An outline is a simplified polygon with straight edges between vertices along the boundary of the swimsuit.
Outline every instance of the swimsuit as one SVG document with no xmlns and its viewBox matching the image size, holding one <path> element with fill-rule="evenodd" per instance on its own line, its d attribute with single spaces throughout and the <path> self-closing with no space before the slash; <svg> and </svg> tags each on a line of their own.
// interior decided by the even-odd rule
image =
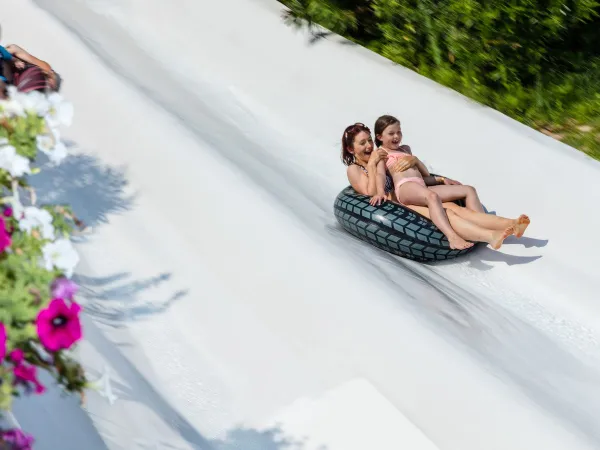
<svg viewBox="0 0 600 450">
<path fill-rule="evenodd" d="M 13 59 L 12 54 L 6 50 L 6 48 L 0 45 L 0 63 L 2 60 L 7 61 L 9 61 Z M 1 73 L 2 69 L 0 66 L 0 81 L 8 82 L 7 81 L 7 80 Z"/>
<path fill-rule="evenodd" d="M 385 185 L 384 189 L 386 194 L 394 190 L 394 185 L 392 177 L 388 174 L 386 172 L 386 178 Z M 368 172 L 366 168 L 365 167 L 358 164 L 354 163 L 355 164 L 361 168 L 365 173 L 368 177 Z"/>
<path fill-rule="evenodd" d="M 422 187 L 426 187 L 425 180 L 421 177 L 407 177 L 400 180 L 396 183 L 395 188 L 396 197 L 400 200 L 399 191 L 400 187 L 404 184 L 408 182 L 413 182 L 418 184 L 422 186 Z M 399 159 L 410 156 L 412 156 L 408 154 L 403 152 L 388 152 L 388 157 L 386 162 L 386 166 L 389 170 Z"/>
</svg>

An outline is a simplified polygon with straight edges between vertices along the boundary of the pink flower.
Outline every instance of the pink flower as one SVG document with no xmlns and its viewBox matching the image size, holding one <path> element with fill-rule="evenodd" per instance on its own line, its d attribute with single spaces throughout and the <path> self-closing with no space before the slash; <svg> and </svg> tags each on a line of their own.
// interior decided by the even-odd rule
<svg viewBox="0 0 600 450">
<path fill-rule="evenodd" d="M 1 322 L 0 323 L 0 362 L 3 360 L 6 355 L 6 348 L 7 338 L 6 329 L 5 325 Z"/>
<path fill-rule="evenodd" d="M 16 428 L 9 430 L 4 430 L 0 432 L 0 443 L 5 444 L 9 444 L 9 449 L 14 450 L 33 450 L 34 439 L 32 436 L 22 431 L 21 429 Z"/>
<path fill-rule="evenodd" d="M 17 348 L 11 352 L 9 356 L 12 361 L 17 365 L 22 363 L 24 360 L 24 353 L 22 349 Z"/>
<path fill-rule="evenodd" d="M 52 296 L 55 298 L 60 298 L 69 300 L 73 300 L 74 297 L 78 290 L 77 284 L 66 278 L 62 277 L 54 280 L 51 286 L 52 292 Z"/>
<path fill-rule="evenodd" d="M 37 379 L 37 367 L 24 363 L 24 354 L 22 349 L 16 349 L 11 352 L 10 357 L 15 365 L 13 372 L 15 376 L 15 384 L 22 384 L 29 388 L 31 382 L 35 387 L 35 393 L 40 394 L 44 393 L 46 389 Z"/>
<path fill-rule="evenodd" d="M 13 209 L 11 207 L 7 206 L 6 206 L 3 211 L 3 215 L 6 217 L 11 217 L 13 214 Z"/>
<path fill-rule="evenodd" d="M 69 348 L 82 337 L 81 322 L 80 324 L 79 315 L 81 309 L 80 305 L 73 301 L 69 306 L 62 298 L 54 298 L 46 309 L 42 310 L 38 315 L 36 321 L 38 335 L 41 343 L 50 351 L 56 351 Z"/>
<path fill-rule="evenodd" d="M 37 368 L 32 365 L 21 364 L 15 367 L 13 372 L 15 376 L 17 384 L 24 384 L 29 387 L 29 383 L 33 383 L 35 387 L 35 394 L 43 394 L 47 389 L 41 384 L 37 378 Z"/>
<path fill-rule="evenodd" d="M 1 215 L 0 217 L 0 253 L 2 252 L 11 245 L 11 237 L 8 231 L 7 231 L 5 222 L 3 217 Z"/>
</svg>

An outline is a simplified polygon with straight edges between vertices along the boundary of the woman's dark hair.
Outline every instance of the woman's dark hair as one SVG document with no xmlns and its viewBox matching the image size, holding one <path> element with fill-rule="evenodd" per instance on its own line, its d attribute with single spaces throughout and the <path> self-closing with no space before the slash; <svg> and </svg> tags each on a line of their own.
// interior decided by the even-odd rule
<svg viewBox="0 0 600 450">
<path fill-rule="evenodd" d="M 362 123 L 356 123 L 351 125 L 346 128 L 342 137 L 342 147 L 341 158 L 343 163 L 347 166 L 351 165 L 355 162 L 355 158 L 354 154 L 349 151 L 353 146 L 356 136 L 361 132 L 367 132 L 370 136 L 371 132 L 370 129 Z"/>
<path fill-rule="evenodd" d="M 385 129 L 389 126 L 400 122 L 396 117 L 389 115 L 382 115 L 376 120 L 374 128 L 375 138 L 375 142 L 378 148 L 382 144 L 381 140 L 377 136 L 382 134 Z"/>
</svg>

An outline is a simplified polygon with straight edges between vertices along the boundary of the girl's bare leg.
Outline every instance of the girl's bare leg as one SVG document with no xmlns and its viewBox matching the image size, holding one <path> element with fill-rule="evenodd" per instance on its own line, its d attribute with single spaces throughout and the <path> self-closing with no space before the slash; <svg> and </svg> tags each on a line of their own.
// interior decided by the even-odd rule
<svg viewBox="0 0 600 450">
<path fill-rule="evenodd" d="M 469 221 L 460 216 L 451 209 L 447 209 L 446 211 L 450 224 L 459 236 L 468 241 L 483 242 L 487 243 L 496 250 L 500 248 L 503 242 L 509 235 L 513 234 L 514 229 L 514 225 L 511 224 L 503 230 L 488 229 L 477 224 Z M 429 218 L 430 218 L 430 212 L 428 208 L 419 206 L 407 205 L 407 207 Z"/>
<path fill-rule="evenodd" d="M 442 201 L 443 202 L 450 202 L 455 200 L 464 199 L 466 203 L 467 208 L 473 211 L 484 213 L 484 209 L 478 196 L 477 192 L 473 187 L 464 185 L 440 185 L 436 186 L 430 186 L 429 189 L 437 193 Z"/>
<path fill-rule="evenodd" d="M 530 222 L 530 219 L 525 214 L 516 219 L 511 219 L 484 213 L 477 212 L 460 206 L 451 202 L 444 202 L 443 207 L 447 210 L 451 210 L 459 216 L 484 228 L 496 230 L 503 230 L 511 226 L 514 226 L 514 233 L 517 237 L 521 237 L 524 233 Z"/>
<path fill-rule="evenodd" d="M 464 249 L 472 247 L 473 243 L 467 242 L 456 233 L 451 226 L 447 215 L 442 206 L 442 203 L 437 193 L 414 182 L 406 182 L 399 188 L 398 195 L 399 200 L 404 204 L 412 204 L 422 206 L 428 206 L 430 214 L 430 218 L 433 222 L 447 238 L 452 249 Z"/>
</svg>

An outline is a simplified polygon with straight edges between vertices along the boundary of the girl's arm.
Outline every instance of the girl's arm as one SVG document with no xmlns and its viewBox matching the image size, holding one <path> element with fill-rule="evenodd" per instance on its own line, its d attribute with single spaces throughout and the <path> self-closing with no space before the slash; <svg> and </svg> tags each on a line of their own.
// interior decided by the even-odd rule
<svg viewBox="0 0 600 450">
<path fill-rule="evenodd" d="M 367 167 L 369 174 L 374 174 L 373 176 L 369 176 L 362 171 L 359 166 L 353 165 L 348 167 L 347 172 L 348 179 L 352 187 L 360 194 L 369 196 L 384 195 L 385 191 L 385 177 L 386 179 L 385 165 L 385 161 L 379 161 L 379 164 L 368 164 Z"/>
<path fill-rule="evenodd" d="M 377 206 L 381 204 L 387 200 L 385 192 L 386 168 L 385 162 L 382 158 L 377 164 L 374 171 L 368 172 L 375 175 L 369 177 L 369 186 L 372 190 L 375 183 L 375 192 L 370 191 L 371 198 L 369 204 L 373 206 Z M 373 184 L 373 179 L 375 182 Z"/>
<path fill-rule="evenodd" d="M 386 169 L 386 164 L 384 160 L 380 160 L 377 164 L 376 169 L 376 177 L 368 177 L 370 178 L 374 178 L 374 191 L 370 181 L 370 190 L 371 196 L 377 195 L 384 196 L 385 194 Z"/>
</svg>

